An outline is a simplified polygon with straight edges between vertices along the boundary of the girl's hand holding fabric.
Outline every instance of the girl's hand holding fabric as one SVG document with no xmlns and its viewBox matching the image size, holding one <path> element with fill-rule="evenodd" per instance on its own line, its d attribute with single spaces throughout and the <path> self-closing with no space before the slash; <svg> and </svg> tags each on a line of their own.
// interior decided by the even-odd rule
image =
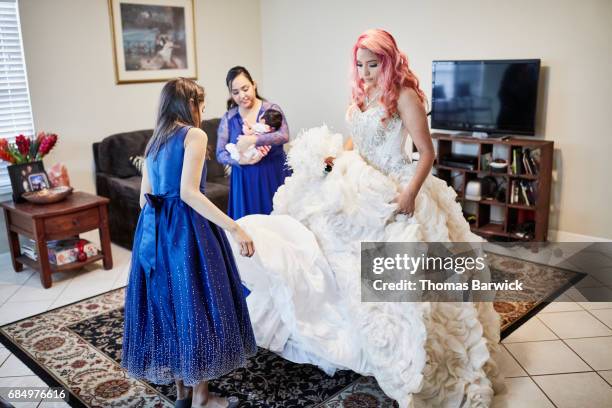
<svg viewBox="0 0 612 408">
<path fill-rule="evenodd" d="M 252 238 L 236 223 L 235 227 L 230 230 L 230 232 L 234 240 L 239 244 L 240 248 L 240 254 L 243 256 L 250 257 L 254 254 L 255 250 L 254 244 Z"/>
</svg>

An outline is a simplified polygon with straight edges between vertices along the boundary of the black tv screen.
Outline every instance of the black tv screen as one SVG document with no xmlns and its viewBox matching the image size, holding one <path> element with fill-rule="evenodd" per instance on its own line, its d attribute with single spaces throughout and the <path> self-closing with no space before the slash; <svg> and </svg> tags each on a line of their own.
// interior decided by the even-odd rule
<svg viewBox="0 0 612 408">
<path fill-rule="evenodd" d="M 534 135 L 540 62 L 539 58 L 528 60 L 491 60 L 469 61 L 433 61 L 431 127 L 436 129 L 474 131 L 492 133 Z"/>
</svg>

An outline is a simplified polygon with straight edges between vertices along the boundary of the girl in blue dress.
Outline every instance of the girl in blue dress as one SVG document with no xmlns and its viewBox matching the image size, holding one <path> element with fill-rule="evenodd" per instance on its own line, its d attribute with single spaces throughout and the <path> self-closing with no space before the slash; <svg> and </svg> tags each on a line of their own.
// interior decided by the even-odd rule
<svg viewBox="0 0 612 408">
<path fill-rule="evenodd" d="M 235 220 L 247 215 L 254 214 L 270 214 L 273 208 L 272 199 L 277 190 L 284 182 L 286 176 L 290 175 L 286 162 L 286 156 L 282 145 L 289 141 L 289 132 L 286 119 L 279 106 L 264 100 L 258 95 L 257 86 L 249 73 L 244 67 L 237 66 L 230 69 L 226 78 L 226 84 L 230 92 L 230 98 L 228 102 L 228 110 L 221 119 L 218 131 L 218 139 L 216 153 L 218 163 L 232 166 L 228 215 Z M 246 120 L 250 125 L 257 122 L 267 109 L 273 109 L 279 111 L 283 116 L 282 124 L 278 130 L 257 136 L 243 135 L 243 125 Z M 233 160 L 226 148 L 227 143 L 251 145 L 255 143 L 265 153 L 263 157 L 256 157 L 249 159 Z"/>
<path fill-rule="evenodd" d="M 122 364 L 131 376 L 159 384 L 168 384 L 175 380 L 177 387 L 177 407 L 229 407 L 227 400 L 208 393 L 207 380 L 217 378 L 245 364 L 248 357 L 256 353 L 256 345 L 240 279 L 233 255 L 223 229 L 227 230 L 240 245 L 241 255 L 252 256 L 254 252 L 253 241 L 235 222 L 216 207 L 205 195 L 207 135 L 198 126 L 204 106 L 204 90 L 193 81 L 181 78 L 167 82 L 162 91 L 156 127 L 145 151 L 140 201 L 142 209 L 135 234 L 130 275 L 126 295 Z M 193 386 L 193 406 L 190 400 L 186 386 Z"/>
</svg>

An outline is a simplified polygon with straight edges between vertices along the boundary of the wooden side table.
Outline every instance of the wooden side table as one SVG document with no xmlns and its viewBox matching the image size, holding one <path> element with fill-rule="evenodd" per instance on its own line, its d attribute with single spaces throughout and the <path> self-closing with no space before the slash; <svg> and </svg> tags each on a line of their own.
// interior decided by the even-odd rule
<svg viewBox="0 0 612 408">
<path fill-rule="evenodd" d="M 45 289 L 51 287 L 52 282 L 51 273 L 56 272 L 77 269 L 87 264 L 102 260 L 104 268 L 108 270 L 112 268 L 112 259 L 108 221 L 108 199 L 83 192 L 75 192 L 66 199 L 57 203 L 42 205 L 27 203 L 2 202 L 0 205 L 4 210 L 5 219 L 13 267 L 16 272 L 20 272 L 25 264 L 39 271 L 42 284 Z M 47 241 L 68 238 L 93 229 L 99 229 L 101 245 L 101 254 L 89 257 L 85 262 L 75 262 L 59 266 L 50 264 L 48 254 Z M 35 240 L 38 254 L 38 261 L 34 261 L 21 253 L 18 234 L 24 235 Z"/>
</svg>

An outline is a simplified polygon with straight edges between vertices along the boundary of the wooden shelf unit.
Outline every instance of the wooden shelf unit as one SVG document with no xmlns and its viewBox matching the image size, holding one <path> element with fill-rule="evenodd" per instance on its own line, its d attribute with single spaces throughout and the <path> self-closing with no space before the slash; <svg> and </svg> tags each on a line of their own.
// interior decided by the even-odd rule
<svg viewBox="0 0 612 408">
<path fill-rule="evenodd" d="M 459 201 L 464 208 L 467 202 L 476 206 L 476 222 L 470 226 L 472 231 L 486 238 L 494 237 L 511 240 L 524 240 L 515 230 L 521 218 L 533 220 L 535 224 L 534 241 L 546 241 L 549 221 L 554 143 L 550 141 L 541 140 L 530 138 L 513 138 L 505 140 L 497 139 L 480 139 L 467 136 L 456 136 L 434 132 L 432 136 L 437 146 L 437 156 L 434 166 L 438 177 L 446 181 L 453 188 L 453 173 L 461 174 L 463 179 L 459 188 L 455 188 Z M 477 201 L 464 198 L 467 181 L 481 179 L 487 176 L 492 176 L 505 182 L 506 193 L 504 201 L 484 199 Z M 477 145 L 469 149 L 477 150 L 477 167 L 473 170 L 439 164 L 438 159 L 454 152 L 453 143 L 459 142 L 464 145 Z M 512 174 L 512 153 L 514 149 L 529 149 L 533 151 L 539 150 L 538 172 L 534 175 L 530 174 Z M 524 181 L 537 184 L 535 205 L 526 205 L 522 203 L 510 203 L 511 180 Z M 493 154 L 494 150 L 508 153 L 493 157 L 507 160 L 508 166 L 504 172 L 494 172 L 489 169 L 483 169 L 482 156 L 487 153 Z M 503 216 L 503 223 L 490 222 L 491 207 L 502 207 Z"/>
</svg>

